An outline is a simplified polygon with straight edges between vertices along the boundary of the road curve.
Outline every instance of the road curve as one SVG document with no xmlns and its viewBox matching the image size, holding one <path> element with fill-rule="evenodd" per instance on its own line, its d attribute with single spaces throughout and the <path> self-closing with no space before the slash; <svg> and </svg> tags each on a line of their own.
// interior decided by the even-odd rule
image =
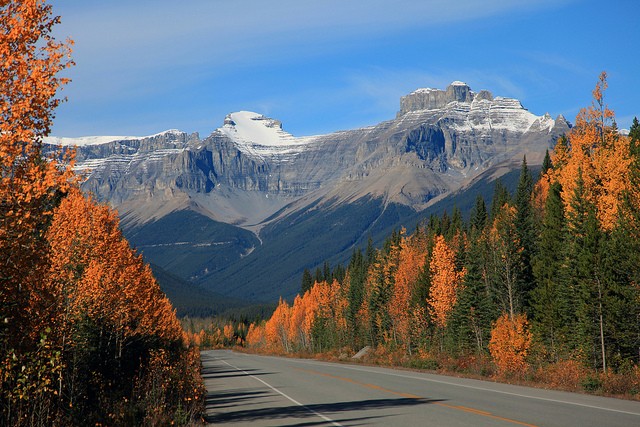
<svg viewBox="0 0 640 427">
<path fill-rule="evenodd" d="M 617 427 L 640 426 L 640 403 L 636 402 L 556 391 L 546 390 L 377 367 L 331 363 L 311 360 L 251 355 L 222 350 L 202 351 L 203 376 L 207 390 L 206 407 L 206 421 L 213 425 L 288 426 L 514 426 L 572 426 L 581 427 L 598 426 Z"/>
</svg>

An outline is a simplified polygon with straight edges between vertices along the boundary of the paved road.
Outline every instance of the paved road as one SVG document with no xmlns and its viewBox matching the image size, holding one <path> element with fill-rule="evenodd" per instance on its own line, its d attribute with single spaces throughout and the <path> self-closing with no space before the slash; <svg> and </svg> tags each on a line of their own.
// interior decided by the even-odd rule
<svg viewBox="0 0 640 427">
<path fill-rule="evenodd" d="M 207 422 L 216 425 L 284 426 L 500 426 L 580 426 L 633 427 L 640 426 L 640 403 L 615 399 L 553 391 L 375 367 L 338 364 L 308 360 L 249 355 L 224 350 L 202 351 L 203 375 L 207 389 Z"/>
</svg>

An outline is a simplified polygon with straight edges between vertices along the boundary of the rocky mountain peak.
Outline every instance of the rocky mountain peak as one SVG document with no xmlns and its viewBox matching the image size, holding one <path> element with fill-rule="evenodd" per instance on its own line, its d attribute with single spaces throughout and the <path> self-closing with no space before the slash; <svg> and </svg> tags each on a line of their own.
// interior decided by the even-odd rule
<svg viewBox="0 0 640 427">
<path fill-rule="evenodd" d="M 400 110 L 397 116 L 400 117 L 411 111 L 429 110 L 442 109 L 452 102 L 470 103 L 475 99 L 493 101 L 493 96 L 489 91 L 483 90 L 476 94 L 466 83 L 459 81 L 453 81 L 445 90 L 428 88 L 421 88 L 401 98 L 400 103 Z"/>
<path fill-rule="evenodd" d="M 452 101 L 463 102 L 471 102 L 473 98 L 473 93 L 470 88 L 467 84 L 459 81 L 453 81 L 447 88 L 445 92 L 445 99 L 450 102 Z"/>
<path fill-rule="evenodd" d="M 239 111 L 227 115 L 224 120 L 223 126 L 214 131 L 214 136 L 224 136 L 231 140 L 239 150 L 251 156 L 259 157 L 297 153 L 306 145 L 311 142 L 311 138 L 297 138 L 283 130 L 281 121 L 257 113 L 248 111 Z"/>
</svg>

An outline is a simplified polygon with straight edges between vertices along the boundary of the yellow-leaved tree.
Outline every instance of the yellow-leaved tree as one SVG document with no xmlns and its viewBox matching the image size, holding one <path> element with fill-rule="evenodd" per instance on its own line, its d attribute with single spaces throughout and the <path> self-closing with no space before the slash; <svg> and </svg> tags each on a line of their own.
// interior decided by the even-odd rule
<svg viewBox="0 0 640 427">
<path fill-rule="evenodd" d="M 430 262 L 431 282 L 428 301 L 430 313 L 435 323 L 441 328 L 445 327 L 449 316 L 455 305 L 458 293 L 464 277 L 466 273 L 466 269 L 458 270 L 455 264 L 455 254 L 443 236 L 437 235 L 434 240 L 434 246 Z"/>
<path fill-rule="evenodd" d="M 491 339 L 489 345 L 489 349 L 492 357 L 501 375 L 511 375 L 519 373 L 524 373 L 528 366 L 526 359 L 531 345 L 532 336 L 528 329 L 528 321 L 525 314 L 519 314 L 512 316 L 508 313 L 504 312 L 496 321 L 491 332 Z"/>
<path fill-rule="evenodd" d="M 0 381 L 0 425 L 30 425 L 47 424 L 54 415 L 57 399 L 53 383 L 61 370 L 60 357 L 51 342 L 51 331 L 48 320 L 52 295 L 43 285 L 46 268 L 46 246 L 44 242 L 44 232 L 51 217 L 53 206 L 67 187 L 72 174 L 71 168 L 58 162 L 55 156 L 46 157 L 43 151 L 43 139 L 50 131 L 54 110 L 61 101 L 56 92 L 68 81 L 58 76 L 59 72 L 73 64 L 69 56 L 71 42 L 57 42 L 52 35 L 53 28 L 60 20 L 52 14 L 51 6 L 40 0 L 5 0 L 0 3 Z M 39 413 L 33 408 L 42 408 Z"/>
</svg>

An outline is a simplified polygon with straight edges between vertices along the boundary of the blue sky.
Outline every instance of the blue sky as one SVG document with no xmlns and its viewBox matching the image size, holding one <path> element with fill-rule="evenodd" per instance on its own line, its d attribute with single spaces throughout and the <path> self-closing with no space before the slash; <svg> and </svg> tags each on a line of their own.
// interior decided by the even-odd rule
<svg viewBox="0 0 640 427">
<path fill-rule="evenodd" d="M 309 2 L 304 0 L 261 1 L 251 0 L 109 0 L 60 0 L 51 2 L 63 21 L 55 30 L 58 37 L 71 37 L 75 42 L 73 57 L 77 65 L 66 74 L 74 80 L 62 91 L 69 100 L 57 110 L 53 136 L 124 135 L 147 135 L 174 128 L 206 136 L 221 125 L 227 113 L 249 109 L 283 121 L 283 129 L 300 136 L 371 125 L 395 117 L 401 96 L 421 87 L 445 88 L 453 80 L 465 81 L 476 91 L 487 89 L 497 96 L 515 97 L 534 114 L 565 115 L 572 123 L 580 108 L 588 105 L 600 71 L 610 74 L 606 101 L 615 112 L 620 128 L 629 128 L 633 116 L 640 115 L 639 2 L 632 0 L 591 1 L 587 0 L 326 0 Z"/>
</svg>

